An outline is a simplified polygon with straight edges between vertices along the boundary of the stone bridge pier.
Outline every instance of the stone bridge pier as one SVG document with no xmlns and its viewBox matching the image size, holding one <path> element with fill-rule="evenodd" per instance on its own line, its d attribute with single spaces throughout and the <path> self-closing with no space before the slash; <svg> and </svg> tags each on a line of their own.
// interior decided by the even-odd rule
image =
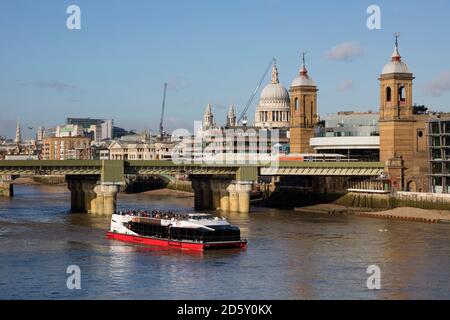
<svg viewBox="0 0 450 320">
<path fill-rule="evenodd" d="M 236 181 L 228 179 L 209 177 L 191 177 L 193 190 L 195 195 L 194 204 L 196 210 L 219 210 L 223 212 L 244 213 L 250 213 L 250 193 L 254 182 L 248 181 Z"/>
<path fill-rule="evenodd" d="M 0 178 L 0 196 L 11 197 L 13 197 L 14 193 L 13 186 L 12 180 L 13 182 L 13 177 L 10 175 L 1 175 Z"/>
<path fill-rule="evenodd" d="M 95 215 L 113 215 L 116 211 L 117 197 L 120 187 L 118 184 L 100 182 L 98 177 L 80 176 L 67 176 L 66 179 L 71 195 L 71 210 L 74 212 L 78 212 L 87 213 Z"/>
</svg>

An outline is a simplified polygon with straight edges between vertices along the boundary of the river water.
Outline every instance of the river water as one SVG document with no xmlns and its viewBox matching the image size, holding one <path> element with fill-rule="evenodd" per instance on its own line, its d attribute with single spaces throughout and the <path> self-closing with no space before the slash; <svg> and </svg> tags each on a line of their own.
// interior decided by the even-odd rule
<svg viewBox="0 0 450 320">
<path fill-rule="evenodd" d="M 249 240 L 248 248 L 244 250 L 209 251 L 204 253 L 195 253 L 156 247 L 145 247 L 106 239 L 105 235 L 109 222 L 108 218 L 69 213 L 70 196 L 65 187 L 45 186 L 15 186 L 16 197 L 9 199 L 0 197 L 0 299 L 358 299 L 450 299 L 450 225 L 437 225 L 391 221 L 354 217 L 333 217 L 301 214 L 290 211 L 256 208 L 250 215 L 232 214 L 223 215 L 232 223 L 240 226 L 243 236 Z M 193 197 L 149 195 L 135 195 L 120 195 L 118 201 L 119 209 L 133 208 L 192 209 Z M 66 272 L 69 265 L 78 265 L 81 271 L 81 290 L 67 290 L 66 281 L 69 276 Z M 381 290 L 368 290 L 366 282 L 368 277 L 367 268 L 371 265 L 378 265 L 381 271 Z"/>
</svg>

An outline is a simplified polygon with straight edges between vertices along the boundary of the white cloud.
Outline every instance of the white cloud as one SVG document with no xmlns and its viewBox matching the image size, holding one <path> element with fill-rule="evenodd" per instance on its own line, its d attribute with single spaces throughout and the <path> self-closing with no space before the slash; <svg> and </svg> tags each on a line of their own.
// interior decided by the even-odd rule
<svg viewBox="0 0 450 320">
<path fill-rule="evenodd" d="M 27 82 L 23 82 L 18 85 L 25 87 L 32 86 L 36 86 L 41 88 L 45 88 L 58 91 L 73 90 L 75 90 L 79 88 L 75 85 L 61 81 L 57 80 L 52 80 L 48 81 L 41 81 L 33 83 Z"/>
<path fill-rule="evenodd" d="M 349 79 L 344 79 L 338 86 L 338 90 L 341 91 L 348 91 L 353 89 L 354 88 L 354 84 L 353 80 Z"/>
<path fill-rule="evenodd" d="M 439 75 L 425 86 L 425 91 L 429 94 L 435 97 L 438 97 L 443 95 L 448 92 L 450 92 L 450 71 L 445 71 Z"/>
<path fill-rule="evenodd" d="M 77 89 L 77 87 L 75 85 L 71 84 L 56 80 L 54 80 L 52 81 L 39 82 L 38 85 L 38 86 L 46 88 L 51 89 L 58 91 L 71 90 Z"/>
<path fill-rule="evenodd" d="M 363 47 L 357 43 L 353 42 L 346 42 L 339 44 L 334 47 L 328 51 L 326 55 L 328 59 L 332 60 L 341 61 L 352 61 L 364 55 L 365 51 Z"/>
<path fill-rule="evenodd" d="M 178 76 L 171 79 L 167 82 L 167 88 L 169 91 L 173 91 L 177 92 L 183 89 L 188 88 L 192 85 L 191 84 L 190 81 L 182 77 L 178 77 Z"/>
</svg>

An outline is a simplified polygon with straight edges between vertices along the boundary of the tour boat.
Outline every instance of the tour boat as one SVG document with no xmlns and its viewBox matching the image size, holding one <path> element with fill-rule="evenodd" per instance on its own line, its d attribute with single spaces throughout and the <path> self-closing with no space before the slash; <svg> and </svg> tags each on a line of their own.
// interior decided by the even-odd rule
<svg viewBox="0 0 450 320">
<path fill-rule="evenodd" d="M 196 213 L 186 214 L 164 213 L 154 212 L 150 213 L 139 211 L 131 211 L 114 214 L 111 219 L 111 227 L 107 234 L 107 238 L 117 240 L 145 245 L 170 247 L 202 251 L 206 249 L 233 248 L 245 248 L 247 244 L 247 240 L 241 238 L 239 227 L 230 225 L 224 218 L 215 217 L 209 214 L 203 214 Z"/>
</svg>

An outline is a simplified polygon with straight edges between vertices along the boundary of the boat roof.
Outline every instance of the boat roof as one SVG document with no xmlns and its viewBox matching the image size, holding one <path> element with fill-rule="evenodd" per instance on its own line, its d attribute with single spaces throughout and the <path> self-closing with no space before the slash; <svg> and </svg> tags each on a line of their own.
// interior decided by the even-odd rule
<svg viewBox="0 0 450 320">
<path fill-rule="evenodd" d="M 187 215 L 190 217 L 209 217 L 213 216 L 211 214 L 199 213 L 191 213 Z"/>
</svg>

